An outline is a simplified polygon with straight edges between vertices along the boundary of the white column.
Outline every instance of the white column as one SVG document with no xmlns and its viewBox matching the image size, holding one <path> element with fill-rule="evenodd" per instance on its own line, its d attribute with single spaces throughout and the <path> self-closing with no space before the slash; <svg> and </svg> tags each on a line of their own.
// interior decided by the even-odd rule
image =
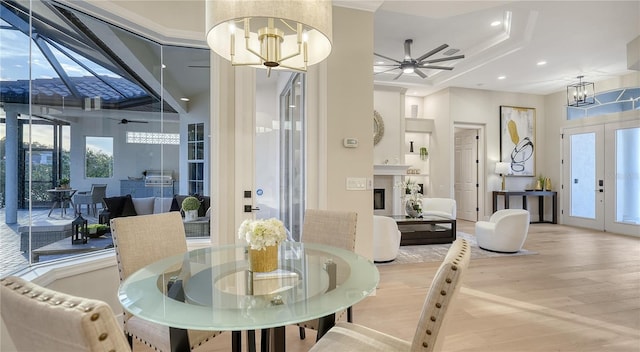
<svg viewBox="0 0 640 352">
<path fill-rule="evenodd" d="M 18 189 L 18 113 L 14 111 L 6 111 L 6 132 L 5 153 L 6 157 L 5 166 L 5 192 L 4 196 L 5 206 L 5 223 L 10 224 L 17 223 Z"/>
</svg>

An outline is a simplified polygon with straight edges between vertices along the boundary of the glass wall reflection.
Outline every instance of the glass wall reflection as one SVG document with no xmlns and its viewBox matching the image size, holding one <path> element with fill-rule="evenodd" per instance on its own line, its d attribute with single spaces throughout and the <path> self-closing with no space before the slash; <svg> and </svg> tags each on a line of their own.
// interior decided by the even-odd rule
<svg viewBox="0 0 640 352">
<path fill-rule="evenodd" d="M 209 50 L 162 45 L 63 5 L 50 1 L 27 2 L 3 1 L 0 5 L 0 151 L 1 156 L 0 217 L 1 276 L 32 264 L 80 254 L 80 247 L 71 245 L 71 223 L 79 214 L 91 224 L 125 215 L 119 205 L 132 203 L 137 215 L 179 210 L 182 196 L 196 193 L 209 208 L 210 166 L 208 152 L 210 143 L 209 100 Z M 203 209 L 197 226 L 185 225 L 186 235 L 192 237 L 209 236 L 208 220 L 204 217 L 207 209 Z M 197 167 L 192 167 L 188 152 L 188 130 L 199 130 Z M 111 241 L 103 240 L 99 246 L 109 247 Z"/>
</svg>

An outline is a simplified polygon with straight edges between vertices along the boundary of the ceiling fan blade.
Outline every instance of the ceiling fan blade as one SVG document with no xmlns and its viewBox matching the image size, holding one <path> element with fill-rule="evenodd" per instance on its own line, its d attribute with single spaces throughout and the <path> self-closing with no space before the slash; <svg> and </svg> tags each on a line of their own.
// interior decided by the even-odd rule
<svg viewBox="0 0 640 352">
<path fill-rule="evenodd" d="M 109 118 L 116 121 L 119 121 L 118 124 L 138 123 L 148 123 L 148 121 L 136 120 L 121 119 Z"/>
<path fill-rule="evenodd" d="M 374 72 L 374 75 L 385 73 L 391 71 L 398 69 L 399 69 L 399 67 L 396 67 L 389 69 L 379 72 Z"/>
<path fill-rule="evenodd" d="M 399 67 L 399 65 L 395 64 L 374 64 L 374 67 Z"/>
<path fill-rule="evenodd" d="M 446 44 L 444 44 L 424 54 L 415 60 L 419 62 L 443 50 L 449 46 Z"/>
<path fill-rule="evenodd" d="M 417 67 L 421 68 L 430 69 L 447 70 L 453 70 L 453 67 L 448 66 L 444 66 L 426 65 L 420 65 Z"/>
<path fill-rule="evenodd" d="M 410 48 L 413 41 L 412 39 L 406 39 L 404 43 L 404 56 L 405 60 L 410 60 L 411 58 L 411 50 Z"/>
<path fill-rule="evenodd" d="M 427 75 L 418 68 L 415 68 L 414 71 L 414 73 L 418 74 L 422 79 L 423 77 L 423 79 L 427 77 Z"/>
<path fill-rule="evenodd" d="M 380 57 L 397 63 L 400 64 L 401 62 L 397 60 L 391 58 L 380 54 L 378 54 L 374 52 L 374 55 Z"/>
<path fill-rule="evenodd" d="M 431 63 L 442 62 L 451 60 L 462 59 L 466 56 L 464 55 L 459 55 L 455 56 L 452 56 L 443 58 L 428 60 L 419 60 L 419 64 Z"/>
<path fill-rule="evenodd" d="M 401 70 L 399 74 L 393 78 L 393 80 L 397 80 L 401 75 L 402 77 L 403 71 Z"/>
</svg>

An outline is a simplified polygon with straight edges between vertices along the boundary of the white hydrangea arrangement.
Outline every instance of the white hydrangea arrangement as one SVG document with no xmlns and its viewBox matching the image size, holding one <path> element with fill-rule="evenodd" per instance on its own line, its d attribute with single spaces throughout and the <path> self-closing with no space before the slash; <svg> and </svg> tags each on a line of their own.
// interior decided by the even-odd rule
<svg viewBox="0 0 640 352">
<path fill-rule="evenodd" d="M 245 239 L 250 245 L 251 249 L 258 250 L 264 250 L 268 246 L 274 246 L 279 245 L 282 241 L 286 239 L 286 230 L 282 221 L 274 218 L 263 220 L 255 220 L 247 219 L 243 221 L 238 230 L 238 237 L 241 239 Z"/>
</svg>

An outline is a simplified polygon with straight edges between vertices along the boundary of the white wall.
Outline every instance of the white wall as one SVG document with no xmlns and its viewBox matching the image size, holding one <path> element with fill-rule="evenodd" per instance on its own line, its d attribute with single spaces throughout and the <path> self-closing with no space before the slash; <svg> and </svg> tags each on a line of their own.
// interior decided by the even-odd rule
<svg viewBox="0 0 640 352">
<path fill-rule="evenodd" d="M 376 86 L 373 92 L 374 109 L 379 113 L 382 118 L 384 125 L 384 133 L 379 143 L 375 145 L 373 151 L 374 155 L 373 160 L 373 164 L 384 164 L 386 160 L 390 164 L 402 164 L 404 160 L 404 154 L 402 148 L 404 137 L 404 132 L 402 129 L 401 112 L 404 105 L 404 89 Z"/>
<path fill-rule="evenodd" d="M 346 178 L 351 177 L 373 179 L 373 123 L 372 119 L 373 109 L 373 77 L 371 73 L 371 62 L 373 62 L 373 13 L 333 6 L 333 45 L 332 52 L 327 60 L 326 73 L 326 114 L 320 119 L 326 119 L 326 152 L 324 156 L 326 163 L 326 170 L 320 170 L 326 180 L 326 190 L 320 189 L 320 193 L 326 193 L 326 204 L 320 204 L 321 208 L 356 211 L 358 215 L 356 252 L 372 259 L 373 249 L 372 243 L 373 221 L 373 197 L 372 190 L 346 191 Z M 359 148 L 343 148 L 343 139 L 347 137 L 359 139 Z"/>
</svg>

